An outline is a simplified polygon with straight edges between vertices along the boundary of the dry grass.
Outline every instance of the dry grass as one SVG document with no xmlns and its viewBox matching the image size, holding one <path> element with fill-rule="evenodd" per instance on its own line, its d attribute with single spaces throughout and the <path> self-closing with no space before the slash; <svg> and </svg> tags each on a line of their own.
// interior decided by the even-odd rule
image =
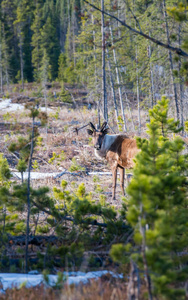
<svg viewBox="0 0 188 300">
<path fill-rule="evenodd" d="M 43 138 L 42 145 L 38 146 L 34 154 L 34 160 L 37 160 L 39 167 L 38 172 L 60 172 L 65 169 L 68 170 L 72 164 L 73 157 L 81 167 L 84 167 L 87 172 L 109 171 L 106 161 L 98 161 L 95 157 L 93 151 L 93 147 L 89 140 L 86 129 L 79 131 L 79 135 L 76 135 L 73 131 L 74 127 L 79 127 L 91 121 L 95 124 L 97 123 L 97 115 L 94 109 L 89 111 L 85 109 L 74 110 L 66 108 L 61 109 L 60 111 L 56 108 L 54 108 L 54 113 L 49 112 L 48 127 L 48 134 L 46 134 L 46 128 L 39 127 L 40 136 Z M 58 180 L 54 180 L 50 178 L 42 180 L 33 180 L 32 183 L 33 187 L 38 187 L 44 185 L 51 187 L 58 186 L 62 178 L 68 182 L 68 189 L 73 190 L 71 183 L 75 182 L 75 187 L 84 182 L 86 187 L 86 191 L 88 192 L 92 191 L 95 199 L 98 200 L 101 194 L 105 195 L 108 202 L 111 202 L 111 196 L 112 176 L 98 176 L 97 182 L 94 184 L 94 176 L 89 176 L 83 172 L 82 176 L 73 176 L 70 174 L 66 174 Z M 12 130 L 0 131 L 0 152 L 3 152 L 5 156 L 8 160 L 12 169 L 16 169 L 17 158 L 8 151 L 8 146 L 14 141 L 16 141 L 19 135 L 28 135 L 27 130 L 15 132 L 14 127 Z M 27 112 L 17 111 L 10 113 L 10 118 L 9 122 L 14 119 L 24 124 L 32 123 L 27 114 Z M 59 159 L 55 160 L 50 165 L 49 161 L 54 152 L 59 156 L 63 150 L 65 157 L 63 160 Z M 119 185 L 117 188 L 117 193 L 119 196 L 118 201 L 114 204 L 119 206 L 121 202 L 121 195 Z M 101 185 L 103 191 L 99 192 L 96 192 L 96 184 Z M 3 122 L 3 117 L 6 113 L 2 111 L 0 113 L 0 118 Z M 58 112 L 58 118 L 55 118 L 55 113 Z"/>
<path fill-rule="evenodd" d="M 125 282 L 118 282 L 114 280 L 110 280 L 109 278 L 103 278 L 99 280 L 91 280 L 90 283 L 85 285 L 81 284 L 77 286 L 71 286 L 65 285 L 62 290 L 55 290 L 51 288 L 45 288 L 45 286 L 41 286 L 29 288 L 23 287 L 20 289 L 8 289 L 5 294 L 0 296 L 0 300 L 55 300 L 59 299 L 64 300 L 125 300 L 127 299 L 126 295 L 126 291 L 127 287 Z"/>
<path fill-rule="evenodd" d="M 54 110 L 49 113 L 48 124 L 48 132 L 46 135 L 46 128 L 39 127 L 39 131 L 40 135 L 43 139 L 42 146 L 38 146 L 34 154 L 34 160 L 37 160 L 39 167 L 38 172 L 60 172 L 64 170 L 69 170 L 73 157 L 81 167 L 85 168 L 87 172 L 110 171 L 109 167 L 105 161 L 100 161 L 95 158 L 93 148 L 86 131 L 86 129 L 80 130 L 77 136 L 73 131 L 74 127 L 80 127 L 86 124 L 90 121 L 95 125 L 97 122 L 97 112 L 95 109 L 87 110 L 87 107 L 78 107 L 77 110 L 66 107 L 60 109 L 56 107 L 50 107 Z M 112 176 L 98 176 L 98 181 L 94 183 L 95 177 L 93 176 L 89 176 L 84 173 L 81 176 L 74 176 L 66 174 L 56 181 L 51 178 L 43 180 L 32 180 L 33 187 L 38 187 L 47 184 L 49 187 L 58 186 L 62 178 L 68 182 L 68 189 L 72 189 L 71 183 L 75 182 L 75 187 L 84 181 L 87 192 L 92 192 L 97 202 L 101 194 L 104 195 L 109 203 L 111 203 L 111 196 Z M 12 128 L 12 130 L 0 130 L 0 152 L 4 153 L 12 169 L 15 169 L 17 161 L 16 157 L 7 150 L 11 142 L 16 141 L 19 135 L 28 135 L 27 129 L 19 131 Z M 26 111 L 17 111 L 15 112 L 10 112 L 10 118 L 8 122 L 17 121 L 18 123 L 27 124 L 31 123 Z M 138 134 L 134 129 L 133 131 L 130 113 L 126 108 L 125 114 L 126 112 L 127 125 L 129 134 L 128 135 L 132 137 Z M 141 113 L 142 127 L 142 137 L 147 137 L 146 130 L 146 124 L 148 117 L 148 113 L 142 109 Z M 50 164 L 49 161 L 54 152 L 59 156 L 63 150 L 66 158 L 57 160 Z M 114 114 L 109 112 L 109 122 L 112 129 L 117 133 L 117 126 L 114 118 Z M 119 184 L 117 186 L 117 201 L 113 203 L 117 207 L 121 207 L 121 194 Z M 134 124 L 138 127 L 138 113 L 136 107 L 132 107 L 132 115 L 134 120 Z M 31 84 L 26 85 L 27 95 L 31 94 L 33 90 L 37 90 L 38 86 Z M 3 123 L 6 112 L 0 111 L 0 119 Z M 96 191 L 96 186 L 97 184 L 101 185 L 102 191 Z M 52 89 L 58 89 L 61 87 L 55 85 Z M 16 87 L 19 91 L 19 86 Z"/>
</svg>

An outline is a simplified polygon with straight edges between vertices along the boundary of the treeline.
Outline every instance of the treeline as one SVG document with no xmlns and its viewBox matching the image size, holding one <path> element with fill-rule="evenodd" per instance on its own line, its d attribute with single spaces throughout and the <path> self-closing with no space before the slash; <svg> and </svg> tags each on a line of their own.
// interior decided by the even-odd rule
<svg viewBox="0 0 188 300">
<path fill-rule="evenodd" d="M 68 43 L 74 39 L 71 35 L 75 36 L 78 34 L 80 23 L 80 0 L 76 0 L 72 1 L 68 0 L 57 1 L 51 0 L 37 0 L 4 0 L 1 1 L 0 28 L 0 50 L 1 72 L 1 81 L 7 85 L 11 82 L 15 83 L 21 81 L 26 81 L 30 82 L 35 80 L 39 82 L 43 56 L 47 55 L 48 65 L 48 74 L 49 80 L 55 80 L 58 76 L 58 61 L 61 52 L 68 52 L 69 47 Z"/>
<path fill-rule="evenodd" d="M 125 107 L 130 113 L 130 105 L 133 100 L 137 101 L 139 110 L 144 98 L 146 107 L 151 107 L 165 94 L 172 99 L 174 114 L 183 127 L 188 108 L 186 97 L 186 86 L 188 82 L 188 63 L 187 59 L 188 44 L 187 1 L 157 0 L 134 1 L 126 0 L 108 0 L 102 1 L 104 6 L 104 13 L 101 13 L 101 1 L 89 2 L 82 0 L 2 0 L 1 4 L 0 25 L 0 72 L 1 92 L 4 84 L 21 82 L 24 89 L 24 82 L 36 81 L 36 82 L 57 80 L 61 82 L 76 83 L 86 87 L 98 104 L 105 118 L 108 119 L 107 103 L 114 105 L 117 122 L 122 122 L 126 131 L 126 120 L 124 112 Z M 141 129 L 141 121 L 138 117 L 139 132 Z M 127 94 L 130 89 L 133 93 L 132 98 Z"/>
</svg>

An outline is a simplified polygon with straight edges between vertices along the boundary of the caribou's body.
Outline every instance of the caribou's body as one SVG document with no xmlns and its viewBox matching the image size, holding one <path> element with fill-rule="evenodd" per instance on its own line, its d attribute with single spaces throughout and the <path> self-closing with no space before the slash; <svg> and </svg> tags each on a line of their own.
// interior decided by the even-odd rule
<svg viewBox="0 0 188 300">
<path fill-rule="evenodd" d="M 100 130 L 97 130 L 94 125 L 90 123 L 92 130 L 88 128 L 88 134 L 92 135 L 95 150 L 95 154 L 97 158 L 105 158 L 110 165 L 112 171 L 113 179 L 113 186 L 112 197 L 115 201 L 115 195 L 117 176 L 117 169 L 119 169 L 120 177 L 120 184 L 123 195 L 124 195 L 124 178 L 125 168 L 132 168 L 134 164 L 133 159 L 138 152 L 139 151 L 136 144 L 136 141 L 122 134 L 116 135 L 107 135 L 108 129 L 106 129 L 107 122 L 104 122 Z"/>
</svg>

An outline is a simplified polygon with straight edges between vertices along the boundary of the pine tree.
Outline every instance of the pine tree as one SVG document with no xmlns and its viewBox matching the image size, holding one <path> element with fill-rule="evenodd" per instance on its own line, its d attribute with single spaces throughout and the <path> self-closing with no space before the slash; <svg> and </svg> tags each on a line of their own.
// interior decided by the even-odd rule
<svg viewBox="0 0 188 300">
<path fill-rule="evenodd" d="M 161 296 L 168 299 L 184 299 L 185 295 L 185 291 L 182 287 L 186 280 L 187 274 L 187 268 L 184 262 L 187 256 L 180 256 L 187 244 L 187 219 L 188 215 L 187 206 L 187 174 L 188 166 L 187 155 L 183 155 L 184 143 L 179 136 L 169 140 L 167 133 L 178 132 L 177 123 L 173 120 L 167 120 L 168 101 L 164 98 L 150 111 L 151 121 L 148 127 L 149 140 L 138 138 L 137 143 L 141 151 L 137 156 L 136 163 L 134 170 L 134 176 L 127 190 L 129 196 L 128 205 L 127 218 L 134 229 L 134 241 L 138 252 L 131 255 L 131 259 L 138 265 L 140 270 L 144 270 L 150 300 L 152 295 Z M 130 244 L 122 248 L 115 246 L 112 250 L 112 254 L 117 259 L 122 251 L 130 251 Z"/>
<path fill-rule="evenodd" d="M 31 59 L 31 40 L 32 34 L 31 29 L 31 25 L 33 21 L 34 15 L 34 4 L 33 0 L 29 1 L 30 0 L 21 0 L 18 5 L 17 8 L 17 12 L 16 19 L 14 22 L 15 28 L 16 26 L 16 31 L 18 38 L 18 43 L 20 55 L 20 60 L 22 83 L 22 88 L 23 86 L 23 77 L 30 82 L 33 78 L 33 73 Z"/>
<path fill-rule="evenodd" d="M 49 59 L 49 63 L 51 67 L 51 77 L 53 80 L 57 78 L 58 74 L 58 60 L 60 53 L 60 48 L 58 42 L 56 29 L 52 21 L 51 17 L 48 17 L 46 21 L 46 22 L 42 28 L 41 33 L 41 45 L 40 45 L 44 52 L 44 48 L 45 50 Z"/>
<path fill-rule="evenodd" d="M 42 40 L 41 30 L 42 26 L 42 20 L 41 16 L 42 14 L 41 5 L 38 3 L 37 2 L 35 13 L 35 17 L 32 25 L 31 28 L 33 32 L 32 39 L 32 43 L 31 43 L 33 48 L 32 53 L 32 62 L 34 70 L 34 78 L 36 81 L 39 80 L 39 73 L 41 65 L 41 61 L 43 53 L 41 46 Z"/>
</svg>

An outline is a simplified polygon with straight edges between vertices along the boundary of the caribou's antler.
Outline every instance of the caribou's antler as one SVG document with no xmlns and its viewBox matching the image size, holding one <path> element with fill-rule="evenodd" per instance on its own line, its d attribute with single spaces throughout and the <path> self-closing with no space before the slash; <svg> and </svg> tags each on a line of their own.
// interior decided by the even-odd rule
<svg viewBox="0 0 188 300">
<path fill-rule="evenodd" d="M 91 128 L 95 131 L 96 131 L 96 129 L 92 122 L 89 123 Z"/>
<path fill-rule="evenodd" d="M 78 131 L 90 125 L 90 123 L 87 124 L 79 128 L 75 127 L 73 130 L 73 132 L 75 132 L 78 136 Z"/>
<path fill-rule="evenodd" d="M 107 124 L 106 120 L 102 125 L 100 131 L 102 132 L 105 128 Z"/>
<path fill-rule="evenodd" d="M 73 132 L 75 132 L 78 136 L 78 131 L 88 126 L 90 126 L 91 127 L 93 131 L 97 131 L 97 130 L 93 124 L 94 123 L 90 122 L 89 123 L 79 128 L 75 127 L 73 130 Z M 104 122 L 101 127 L 100 131 L 103 131 L 105 128 L 107 124 L 107 122 Z"/>
</svg>

